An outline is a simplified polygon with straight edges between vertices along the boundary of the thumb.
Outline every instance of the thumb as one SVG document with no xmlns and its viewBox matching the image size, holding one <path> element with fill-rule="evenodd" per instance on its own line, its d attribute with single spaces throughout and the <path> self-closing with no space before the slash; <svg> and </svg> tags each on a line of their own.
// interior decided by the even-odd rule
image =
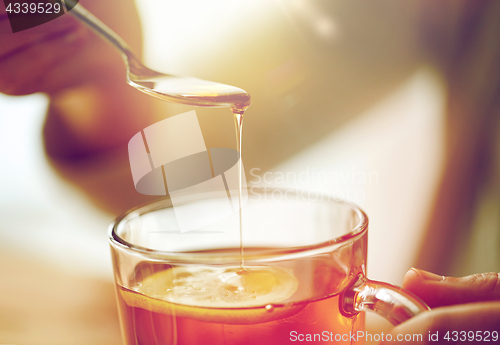
<svg viewBox="0 0 500 345">
<path fill-rule="evenodd" d="M 430 344 L 454 344 L 466 342 L 469 344 L 482 344 L 490 342 L 496 343 L 499 339 L 498 325 L 500 324 L 500 302 L 488 302 L 486 303 L 480 303 L 466 304 L 437 308 L 433 310 L 424 312 L 409 320 L 402 323 L 391 330 L 383 339 L 380 345 L 399 344 L 417 344 L 421 345 Z"/>
<path fill-rule="evenodd" d="M 461 304 L 477 302 L 500 300 L 500 274 L 496 273 L 488 273 L 476 274 L 460 278 L 440 276 L 429 272 L 413 268 L 406 273 L 403 284 L 404 288 L 410 291 L 422 299 L 432 308 L 457 304 Z"/>
</svg>

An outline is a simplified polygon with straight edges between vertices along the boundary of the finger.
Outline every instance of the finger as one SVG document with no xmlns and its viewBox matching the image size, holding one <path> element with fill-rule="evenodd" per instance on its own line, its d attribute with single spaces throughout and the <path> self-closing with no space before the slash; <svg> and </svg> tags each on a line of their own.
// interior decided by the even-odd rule
<svg viewBox="0 0 500 345">
<path fill-rule="evenodd" d="M 483 303 L 467 304 L 447 307 L 437 308 L 431 311 L 422 313 L 411 319 L 393 328 L 390 333 L 385 335 L 384 341 L 380 344 L 433 344 L 466 342 L 469 344 L 484 344 L 485 341 L 494 342 L 498 341 L 500 320 L 500 302 L 481 302 Z"/>
<path fill-rule="evenodd" d="M 9 21 L 8 16 L 2 2 L 0 2 L 0 35 L 3 34 L 12 34 L 12 29 L 11 29 Z M 1 40 L 1 35 L 0 38 Z"/>
<path fill-rule="evenodd" d="M 34 44 L 45 39 L 48 36 L 67 31 L 68 32 L 76 30 L 79 26 L 83 26 L 73 16 L 65 15 L 55 19 L 42 25 L 26 30 L 20 32 L 12 33 L 8 20 L 3 20 L 0 24 L 2 28 L 0 32 L 0 57 L 9 56 L 9 53 L 21 49 L 25 49 Z"/>
<path fill-rule="evenodd" d="M 69 31 L 57 32 L 47 36 L 42 40 L 31 46 L 27 49 L 20 49 L 0 59 L 0 92 L 12 95 L 23 95 L 41 91 L 45 92 L 49 92 L 57 86 L 54 85 L 47 85 L 47 81 L 54 80 L 51 77 L 51 71 L 57 68 L 60 63 L 64 63 L 68 58 L 78 53 L 84 43 L 86 38 L 86 34 L 84 30 L 75 30 Z"/>
<path fill-rule="evenodd" d="M 436 307 L 467 303 L 486 301 L 500 300 L 500 274 L 496 273 L 489 273 L 477 274 L 460 278 L 439 276 L 429 272 L 412 268 L 405 276 L 403 284 L 404 288 L 414 293 L 428 304 L 431 308 Z"/>
<path fill-rule="evenodd" d="M 5 4 L 4 2 L 0 2 L 0 16 L 6 15 L 6 9 Z"/>
</svg>

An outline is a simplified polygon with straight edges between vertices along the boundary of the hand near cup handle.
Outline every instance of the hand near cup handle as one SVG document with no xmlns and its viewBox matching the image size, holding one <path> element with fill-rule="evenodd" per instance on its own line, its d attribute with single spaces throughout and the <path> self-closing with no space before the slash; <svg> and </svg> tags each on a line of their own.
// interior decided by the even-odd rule
<svg viewBox="0 0 500 345">
<path fill-rule="evenodd" d="M 419 344 L 451 343 L 464 340 L 471 344 L 484 344 L 486 334 L 489 334 L 490 343 L 495 341 L 491 332 L 497 331 L 497 342 L 500 331 L 500 274 L 496 273 L 477 274 L 461 278 L 445 277 L 421 270 L 412 269 L 405 275 L 403 287 L 418 296 L 434 310 L 428 312 L 424 312 L 392 329 L 391 333 L 393 341 L 385 341 L 380 344 L 401 343 L 411 343 L 413 342 L 396 341 L 398 335 L 405 335 L 422 334 L 422 340 Z M 444 336 L 449 336 L 448 342 Z"/>
</svg>

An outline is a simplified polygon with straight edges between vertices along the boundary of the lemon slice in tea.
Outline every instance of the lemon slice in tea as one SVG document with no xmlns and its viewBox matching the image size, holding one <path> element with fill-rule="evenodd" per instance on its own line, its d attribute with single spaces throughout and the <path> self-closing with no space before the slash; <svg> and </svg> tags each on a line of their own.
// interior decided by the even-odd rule
<svg viewBox="0 0 500 345">
<path fill-rule="evenodd" d="M 160 313 L 212 322 L 232 324 L 250 324 L 266 322 L 290 316 L 301 310 L 305 305 L 279 304 L 292 296 L 298 288 L 298 281 L 293 274 L 283 269 L 272 266 L 252 266 L 243 269 L 239 267 L 224 268 L 174 267 L 153 274 L 144 279 L 133 291 L 121 290 L 122 296 L 128 305 Z"/>
</svg>

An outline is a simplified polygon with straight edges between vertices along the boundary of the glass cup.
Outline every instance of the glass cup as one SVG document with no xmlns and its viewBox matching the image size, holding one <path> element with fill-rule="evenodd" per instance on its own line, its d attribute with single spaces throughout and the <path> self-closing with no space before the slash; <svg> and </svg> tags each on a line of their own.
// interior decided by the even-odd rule
<svg viewBox="0 0 500 345">
<path fill-rule="evenodd" d="M 181 203 L 167 198 L 130 211 L 117 219 L 110 227 L 110 240 L 123 338 L 126 345 L 179 344 L 287 344 L 303 340 L 338 343 L 360 344 L 364 342 L 364 311 L 374 311 L 394 324 L 398 324 L 429 308 L 414 295 L 390 284 L 368 280 L 366 274 L 368 217 L 360 208 L 351 203 L 312 193 L 304 193 L 274 189 L 251 188 L 242 210 L 242 237 L 240 237 L 239 215 L 234 204 L 230 215 L 213 216 L 229 202 L 226 195 L 201 194 L 185 195 Z M 188 215 L 197 221 L 198 229 L 183 230 L 179 219 Z"/>
</svg>

